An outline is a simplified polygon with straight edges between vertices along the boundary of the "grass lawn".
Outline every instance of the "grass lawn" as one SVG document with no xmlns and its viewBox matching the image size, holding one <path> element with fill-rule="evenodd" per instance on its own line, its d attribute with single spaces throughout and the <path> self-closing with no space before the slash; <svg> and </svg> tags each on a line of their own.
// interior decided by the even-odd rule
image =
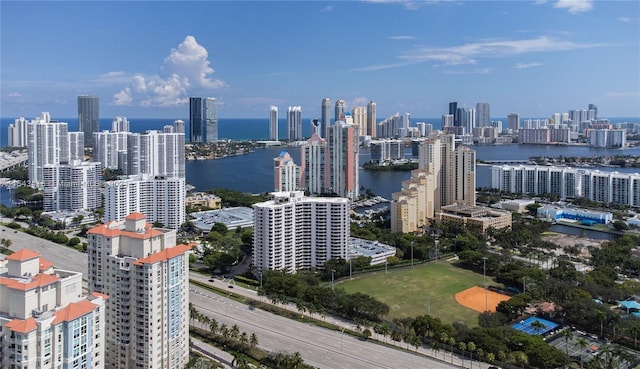
<svg viewBox="0 0 640 369">
<path fill-rule="evenodd" d="M 483 280 L 483 275 L 457 267 L 447 262 L 441 261 L 436 264 L 432 263 L 420 265 L 416 265 L 413 269 L 409 268 L 390 270 L 387 274 L 383 271 L 355 277 L 351 280 L 347 279 L 339 281 L 335 286 L 342 288 L 349 293 L 360 292 L 370 295 L 390 306 L 389 319 L 420 316 L 427 313 L 427 298 L 429 298 L 431 315 L 440 318 L 443 322 L 450 323 L 457 321 L 463 321 L 470 327 L 477 326 L 478 313 L 460 305 L 455 300 L 455 294 L 473 286 L 482 286 Z M 488 284 L 493 284 L 488 277 L 487 280 Z"/>
</svg>

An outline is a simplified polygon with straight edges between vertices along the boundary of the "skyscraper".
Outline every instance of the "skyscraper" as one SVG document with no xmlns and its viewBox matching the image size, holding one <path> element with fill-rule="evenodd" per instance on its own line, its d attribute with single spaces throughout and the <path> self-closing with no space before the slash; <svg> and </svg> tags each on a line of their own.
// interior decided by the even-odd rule
<svg viewBox="0 0 640 369">
<path fill-rule="evenodd" d="M 99 130 L 99 100 L 98 96 L 86 95 L 82 95 L 77 97 L 78 109 L 78 130 L 84 133 L 84 143 L 85 147 L 93 147 L 93 133 L 98 132 Z"/>
<path fill-rule="evenodd" d="M 198 97 L 190 97 L 190 111 L 189 115 L 190 119 L 189 121 L 190 125 L 189 130 L 189 141 L 192 143 L 199 143 L 204 141 L 202 136 L 203 132 L 202 111 L 202 98 Z"/>
<path fill-rule="evenodd" d="M 476 123 L 478 127 L 480 127 L 489 126 L 491 122 L 490 115 L 490 107 L 489 103 L 480 103 L 480 102 L 476 104 Z"/>
<path fill-rule="evenodd" d="M 31 185 L 37 187 L 42 186 L 44 181 L 43 172 L 44 165 L 56 165 L 69 162 L 68 124 L 64 122 L 51 122 L 48 113 L 43 113 L 39 119 L 33 120 L 27 125 L 28 135 L 27 149 L 28 151 L 28 174 Z"/>
<path fill-rule="evenodd" d="M 203 115 L 205 132 L 203 141 L 209 143 L 216 142 L 218 139 L 218 130 L 217 107 L 217 102 L 215 98 L 210 97 L 202 99 L 203 107 Z"/>
<path fill-rule="evenodd" d="M 282 151 L 278 157 L 274 158 L 274 192 L 290 191 L 294 191 L 298 190 L 300 179 L 300 168 L 293 160 L 288 152 Z"/>
<path fill-rule="evenodd" d="M 27 127 L 28 121 L 23 117 L 21 117 L 17 119 L 16 118 L 13 124 L 9 124 L 8 129 L 8 147 L 27 147 L 28 133 Z"/>
<path fill-rule="evenodd" d="M 593 111 L 593 119 L 597 120 L 598 118 L 598 109 L 596 105 L 594 104 L 589 104 L 588 107 L 588 111 Z"/>
<path fill-rule="evenodd" d="M 287 113 L 287 140 L 298 140 L 302 139 L 302 114 L 300 106 L 289 106 Z"/>
<path fill-rule="evenodd" d="M 367 135 L 367 111 L 365 107 L 354 107 L 351 113 L 353 121 L 353 124 L 358 126 L 358 132 L 360 136 Z"/>
<path fill-rule="evenodd" d="M 516 113 L 511 113 L 507 116 L 508 122 L 508 129 L 509 129 L 515 132 L 516 131 L 520 128 L 520 115 Z M 556 121 L 555 124 L 560 124 L 560 122 Z M 559 118 L 556 120 L 560 120 Z"/>
<path fill-rule="evenodd" d="M 115 369 L 138 368 L 183 368 L 189 359 L 189 305 L 188 256 L 189 246 L 176 243 L 176 231 L 152 227 L 146 216 L 140 213 L 132 213 L 121 219 L 96 226 L 87 232 L 88 252 L 88 289 L 90 293 L 108 294 L 105 312 L 108 327 L 100 333 L 106 336 L 105 360 L 106 367 Z"/>
<path fill-rule="evenodd" d="M 453 116 L 453 126 L 458 126 L 458 124 L 456 120 L 455 121 L 457 114 L 457 102 L 450 102 L 449 105 L 449 112 L 448 114 Z"/>
<path fill-rule="evenodd" d="M 367 127 L 366 134 L 370 136 L 372 137 L 370 138 L 375 138 L 377 137 L 377 133 L 376 129 L 377 127 L 376 116 L 376 104 L 374 101 L 370 101 L 367 106 Z"/>
<path fill-rule="evenodd" d="M 340 99 L 336 101 L 335 105 L 335 109 L 334 114 L 335 112 L 334 118 L 334 122 L 336 122 L 340 120 L 344 120 L 346 105 L 345 100 Z"/>
<path fill-rule="evenodd" d="M 279 140 L 278 139 L 278 107 L 274 106 L 270 106 L 269 130 L 269 139 L 275 141 Z"/>
<path fill-rule="evenodd" d="M 327 98 L 322 99 L 321 110 L 321 131 L 320 136 L 322 137 L 326 137 L 327 128 L 331 125 L 330 114 L 331 104 L 331 100 Z"/>
<path fill-rule="evenodd" d="M 353 200 L 357 199 L 359 192 L 359 143 L 357 126 L 342 122 L 338 122 L 328 129 L 329 133 L 327 139 L 329 154 L 329 191 L 334 193 L 341 197 L 345 197 Z"/>
</svg>

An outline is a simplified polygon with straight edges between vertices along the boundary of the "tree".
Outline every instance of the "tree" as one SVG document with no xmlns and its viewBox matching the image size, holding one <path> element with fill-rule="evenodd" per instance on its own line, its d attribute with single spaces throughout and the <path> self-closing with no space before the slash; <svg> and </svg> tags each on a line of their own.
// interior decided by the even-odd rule
<svg viewBox="0 0 640 369">
<path fill-rule="evenodd" d="M 581 337 L 577 341 L 578 346 L 581 348 L 580 357 L 580 367 L 583 368 L 583 357 L 585 349 L 588 345 L 588 343 L 585 339 Z"/>
<path fill-rule="evenodd" d="M 215 319 L 211 319 L 211 320 L 209 323 L 209 329 L 211 334 L 214 335 L 217 333 L 219 325 L 217 321 Z"/>
<path fill-rule="evenodd" d="M 565 345 L 566 355 L 569 356 L 568 345 L 568 341 L 573 338 L 573 334 L 569 329 L 565 329 L 562 333 L 563 338 L 564 336 Z"/>
<path fill-rule="evenodd" d="M 458 345 L 459 348 L 462 352 L 462 366 L 464 366 L 465 353 L 467 349 L 467 346 L 465 342 L 459 342 Z"/>
<path fill-rule="evenodd" d="M 476 346 L 474 342 L 471 341 L 467 343 L 467 349 L 470 353 L 470 363 L 471 369 L 473 366 L 473 354 L 476 350 Z"/>
<path fill-rule="evenodd" d="M 453 337 L 449 337 L 448 339 L 448 343 L 450 347 L 451 353 L 451 363 L 453 363 L 453 349 L 456 342 L 455 338 Z"/>
<path fill-rule="evenodd" d="M 600 321 L 600 337 L 603 337 L 603 323 L 605 319 L 606 321 L 607 316 L 605 312 L 603 310 L 597 309 L 595 311 L 597 317 Z"/>
<path fill-rule="evenodd" d="M 253 333 L 250 335 L 249 342 L 251 348 L 255 348 L 258 344 L 258 339 L 256 334 L 254 333 Z"/>
<path fill-rule="evenodd" d="M 536 319 L 531 325 L 535 330 L 537 335 L 538 334 L 539 334 L 542 329 L 546 328 L 546 326 L 540 321 Z"/>
</svg>

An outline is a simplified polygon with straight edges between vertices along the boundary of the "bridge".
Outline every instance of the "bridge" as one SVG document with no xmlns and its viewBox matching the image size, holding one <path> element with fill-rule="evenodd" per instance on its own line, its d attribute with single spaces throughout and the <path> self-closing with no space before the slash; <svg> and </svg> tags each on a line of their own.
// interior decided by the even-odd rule
<svg viewBox="0 0 640 369">
<path fill-rule="evenodd" d="M 3 172 L 11 170 L 20 166 L 27 166 L 28 156 L 26 152 L 22 152 L 17 155 L 3 154 L 5 155 L 0 156 L 0 172 Z"/>
<path fill-rule="evenodd" d="M 490 165 L 506 164 L 510 165 L 517 164 L 528 164 L 533 165 L 537 164 L 534 161 L 526 159 L 527 160 L 520 159 L 518 160 L 482 160 L 482 163 Z"/>
</svg>

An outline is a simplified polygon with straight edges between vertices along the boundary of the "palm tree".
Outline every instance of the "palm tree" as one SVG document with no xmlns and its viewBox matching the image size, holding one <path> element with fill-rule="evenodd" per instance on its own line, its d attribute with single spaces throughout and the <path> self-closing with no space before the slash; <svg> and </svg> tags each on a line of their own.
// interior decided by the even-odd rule
<svg viewBox="0 0 640 369">
<path fill-rule="evenodd" d="M 238 339 L 240 332 L 239 328 L 237 324 L 234 324 L 231 329 L 230 333 L 230 337 L 234 340 Z"/>
<path fill-rule="evenodd" d="M 249 336 L 246 332 L 242 332 L 240 336 L 239 340 L 242 346 L 246 346 L 248 344 L 249 340 Z"/>
<path fill-rule="evenodd" d="M 476 350 L 476 346 L 474 342 L 471 341 L 467 343 L 467 349 L 470 353 L 470 366 L 472 369 L 473 365 L 473 354 Z"/>
<path fill-rule="evenodd" d="M 226 324 L 225 325 L 224 323 L 220 325 L 219 330 L 220 334 L 223 338 L 226 341 L 229 337 L 229 330 Z"/>
<path fill-rule="evenodd" d="M 453 337 L 449 337 L 448 339 L 448 343 L 450 347 L 451 353 L 451 363 L 453 363 L 453 349 L 456 342 L 455 338 Z"/>
<path fill-rule="evenodd" d="M 484 354 L 485 354 L 484 350 L 480 347 L 479 346 L 476 350 L 476 353 L 478 357 L 478 359 L 481 363 L 483 360 Z"/>
<path fill-rule="evenodd" d="M 467 346 L 465 342 L 459 342 L 458 345 L 459 348 L 462 352 L 462 366 L 464 366 L 465 353 L 467 349 Z"/>
<path fill-rule="evenodd" d="M 196 308 L 194 304 L 190 302 L 189 301 L 189 306 L 190 320 L 192 320 L 192 324 L 193 324 L 193 320 L 195 320 L 197 316 L 198 313 Z"/>
<path fill-rule="evenodd" d="M 583 356 L 585 349 L 588 345 L 588 343 L 585 339 L 581 337 L 577 341 L 578 346 L 581 348 L 580 357 L 580 367 L 583 368 Z"/>
<path fill-rule="evenodd" d="M 449 337 L 448 337 L 447 333 L 443 331 L 444 332 L 441 332 L 439 337 L 440 341 L 444 344 L 447 344 L 448 342 Z M 443 360 L 445 360 L 446 352 L 446 350 L 443 350 Z"/>
<path fill-rule="evenodd" d="M 572 333 L 569 329 L 565 329 L 562 333 L 563 338 L 564 336 L 565 343 L 566 355 L 569 356 L 568 347 L 568 343 L 569 339 L 573 338 L 573 334 Z"/>
<path fill-rule="evenodd" d="M 488 352 L 486 355 L 486 359 L 488 363 L 492 364 L 495 360 L 495 354 L 491 352 Z"/>
<path fill-rule="evenodd" d="M 605 312 L 601 310 L 597 309 L 595 311 L 597 317 L 600 321 L 600 337 L 603 337 L 603 323 L 606 318 L 607 317 Z"/>
<path fill-rule="evenodd" d="M 535 329 L 537 335 L 542 329 L 546 328 L 546 325 L 540 321 L 536 319 L 532 324 L 531 322 L 531 327 Z"/>
<path fill-rule="evenodd" d="M 215 335 L 217 331 L 219 326 L 218 322 L 214 319 L 211 319 L 210 323 L 209 321 L 209 329 L 211 334 L 214 335 Z"/>
<path fill-rule="evenodd" d="M 249 341 L 249 345 L 250 343 L 251 348 L 255 348 L 256 347 L 258 343 L 258 339 L 256 334 L 254 333 L 253 332 L 250 336 Z"/>
<path fill-rule="evenodd" d="M 640 324 L 637 324 L 637 323 L 633 325 L 630 330 L 634 335 L 634 348 L 637 348 L 637 338 L 638 334 L 640 331 Z"/>
</svg>

